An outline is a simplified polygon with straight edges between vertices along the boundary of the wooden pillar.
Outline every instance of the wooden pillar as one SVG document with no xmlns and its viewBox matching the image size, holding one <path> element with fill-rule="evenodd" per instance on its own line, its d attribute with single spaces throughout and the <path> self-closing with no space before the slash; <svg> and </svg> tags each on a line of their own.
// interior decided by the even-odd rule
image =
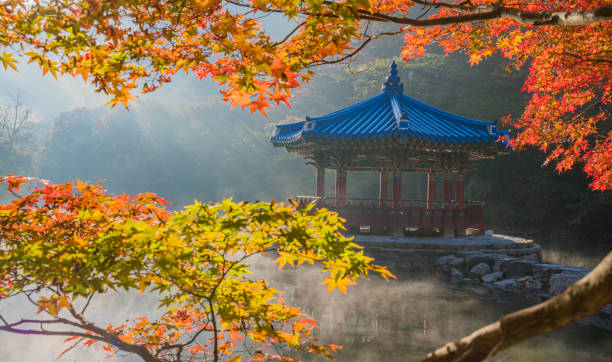
<svg viewBox="0 0 612 362">
<path fill-rule="evenodd" d="M 428 208 L 433 208 L 433 202 L 436 201 L 436 176 L 434 172 L 429 172 L 428 175 L 428 183 L 427 196 L 427 200 Z"/>
<path fill-rule="evenodd" d="M 343 206 L 346 204 L 347 176 L 346 170 L 339 168 L 336 172 L 336 206 Z"/>
<path fill-rule="evenodd" d="M 458 236 L 466 236 L 465 219 L 465 211 L 464 188 L 464 182 L 463 173 L 459 172 L 456 176 L 455 191 L 455 200 L 458 204 L 456 212 L 455 223 L 456 226 L 455 233 Z"/>
<path fill-rule="evenodd" d="M 447 208 L 452 208 L 452 196 L 453 182 L 453 178 L 452 174 L 450 175 L 446 175 L 444 176 L 443 187 L 443 195 L 444 207 Z"/>
<path fill-rule="evenodd" d="M 444 237 L 455 237 L 454 216 L 454 208 L 452 202 L 453 180 L 452 174 L 448 174 L 444 176 L 443 185 L 443 190 L 444 210 L 443 212 L 444 216 L 443 220 L 444 228 L 443 226 Z"/>
<path fill-rule="evenodd" d="M 379 206 L 384 208 L 385 204 L 385 200 L 387 200 L 388 196 L 388 174 L 385 170 L 381 170 L 380 173 L 379 197 Z"/>
<path fill-rule="evenodd" d="M 401 171 L 397 170 L 395 170 L 393 176 L 392 195 L 393 205 L 394 209 L 399 207 L 399 202 L 401 199 L 402 189 L 401 191 L 402 180 L 401 175 Z"/>
<path fill-rule="evenodd" d="M 455 193 L 455 198 L 456 202 L 458 202 L 460 207 L 463 206 L 465 200 L 464 199 L 464 179 L 463 174 L 464 173 L 460 172 L 456 174 Z"/>
<path fill-rule="evenodd" d="M 402 198 L 401 186 L 402 184 L 401 170 L 394 170 L 392 184 L 392 198 L 393 204 L 392 206 L 395 210 L 400 208 L 400 201 Z M 392 235 L 397 236 L 404 237 L 404 225 L 401 221 L 401 218 L 399 214 L 399 209 L 394 216 L 392 223 L 391 229 Z"/>
<path fill-rule="evenodd" d="M 316 196 L 319 197 L 324 198 L 325 196 L 325 168 L 321 166 L 317 166 L 316 169 Z"/>
</svg>

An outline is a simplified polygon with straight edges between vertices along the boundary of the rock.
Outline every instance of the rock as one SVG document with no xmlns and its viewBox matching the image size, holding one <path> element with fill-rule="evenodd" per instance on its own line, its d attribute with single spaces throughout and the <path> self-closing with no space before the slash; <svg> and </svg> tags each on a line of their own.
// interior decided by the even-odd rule
<svg viewBox="0 0 612 362">
<path fill-rule="evenodd" d="M 534 266 L 535 263 L 527 261 L 519 260 L 508 262 L 502 270 L 506 278 L 512 279 L 527 276 L 531 276 L 533 272 Z"/>
<path fill-rule="evenodd" d="M 492 266 L 495 262 L 495 258 L 494 256 L 479 254 L 481 255 L 477 254 L 476 255 L 468 257 L 467 260 L 467 265 L 468 269 L 470 269 L 477 265 L 482 263 L 486 263 L 487 265 Z"/>
<path fill-rule="evenodd" d="M 492 268 L 492 270 L 496 272 L 499 271 L 503 271 L 508 263 L 519 259 L 505 255 L 500 255 L 500 257 L 496 259 L 494 264 Z"/>
<path fill-rule="evenodd" d="M 533 253 L 535 254 L 528 254 L 521 256 L 521 259 L 524 260 L 528 261 L 539 262 L 541 261 L 541 257 L 537 254 Z"/>
<path fill-rule="evenodd" d="M 564 270 L 559 265 L 545 264 L 535 264 L 534 266 L 533 275 L 535 278 L 543 282 L 547 283 L 551 276 L 560 273 Z"/>
<path fill-rule="evenodd" d="M 560 273 L 552 275 L 549 280 L 549 294 L 552 296 L 562 293 L 568 286 L 574 283 L 583 277 L 589 272 L 585 271 L 573 271 L 567 270 Z"/>
<path fill-rule="evenodd" d="M 537 292 L 542 288 L 542 283 L 532 277 L 528 276 L 523 278 L 513 279 L 505 279 L 500 281 L 494 282 L 494 286 L 499 289 L 515 292 L 523 294 L 532 294 Z"/>
<path fill-rule="evenodd" d="M 562 265 L 548 264 L 534 264 L 533 276 L 544 284 L 544 288 L 549 289 L 549 281 L 551 276 L 557 274 L 561 273 L 565 271 L 585 274 L 589 272 L 589 270 L 584 268 L 578 267 L 570 267 Z"/>
<path fill-rule="evenodd" d="M 541 247 L 537 246 L 526 248 L 512 248 L 507 250 L 507 255 L 515 257 L 525 260 L 533 260 L 537 262 L 541 262 Z"/>
<path fill-rule="evenodd" d="M 479 278 L 482 276 L 491 272 L 491 270 L 490 266 L 486 263 L 481 263 L 476 265 L 470 269 L 469 276 L 475 278 Z"/>
<path fill-rule="evenodd" d="M 453 280 L 460 280 L 464 277 L 462 272 L 456 268 L 451 268 L 451 276 Z"/>
<path fill-rule="evenodd" d="M 503 273 L 501 272 L 494 272 L 492 273 L 486 274 L 481 277 L 481 280 L 485 283 L 492 283 L 496 281 L 501 279 L 503 277 Z"/>
<path fill-rule="evenodd" d="M 518 279 L 517 280 L 520 290 L 525 291 L 531 292 L 535 292 L 539 291 L 542 287 L 542 283 L 536 279 L 530 276 L 529 276 Z"/>
<path fill-rule="evenodd" d="M 516 279 L 505 279 L 498 281 L 494 282 L 494 286 L 499 289 L 505 290 L 507 289 L 511 289 L 512 286 L 516 285 L 517 282 Z"/>
<path fill-rule="evenodd" d="M 443 265 L 457 266 L 462 265 L 465 259 L 457 257 L 458 256 L 452 255 L 447 255 L 445 256 L 440 257 L 435 261 L 434 265 L 437 266 L 445 266 Z"/>
<path fill-rule="evenodd" d="M 608 304 L 600 311 L 600 313 L 605 315 L 607 318 L 608 319 L 612 320 L 612 303 Z"/>
</svg>

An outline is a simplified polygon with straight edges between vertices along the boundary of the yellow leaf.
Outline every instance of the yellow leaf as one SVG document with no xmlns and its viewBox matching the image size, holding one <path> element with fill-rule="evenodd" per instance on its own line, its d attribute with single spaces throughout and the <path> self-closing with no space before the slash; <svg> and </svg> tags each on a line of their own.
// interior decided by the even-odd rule
<svg viewBox="0 0 612 362">
<path fill-rule="evenodd" d="M 339 290 L 343 293 L 346 294 L 346 287 L 351 285 L 355 285 L 356 283 L 349 278 L 342 278 L 336 282 L 336 285 L 338 289 Z"/>
<path fill-rule="evenodd" d="M 328 286 L 328 292 L 330 292 L 335 289 L 335 284 L 336 284 L 334 279 L 330 277 L 328 277 L 320 284 L 327 284 Z"/>
<path fill-rule="evenodd" d="M 0 56 L 0 60 L 5 70 L 8 68 L 6 67 L 10 67 L 14 70 L 17 71 L 17 67 L 16 66 L 17 62 L 10 53 L 3 52 L 1 58 Z"/>
</svg>

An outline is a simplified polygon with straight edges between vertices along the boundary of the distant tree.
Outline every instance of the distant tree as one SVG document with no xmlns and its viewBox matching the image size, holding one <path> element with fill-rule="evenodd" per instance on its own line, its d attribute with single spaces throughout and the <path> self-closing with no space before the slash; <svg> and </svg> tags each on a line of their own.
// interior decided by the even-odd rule
<svg viewBox="0 0 612 362">
<path fill-rule="evenodd" d="M 340 221 L 337 215 L 326 210 L 313 210 L 311 205 L 299 210 L 293 207 L 275 203 L 234 203 L 228 200 L 216 205 L 196 203 L 176 213 L 167 212 L 162 205 L 166 202 L 153 194 L 110 196 L 98 185 L 90 185 L 77 181 L 76 187 L 70 183 L 59 185 L 48 184 L 0 208 L 0 304 L 8 299 L 23 298 L 41 317 L 12 319 L 8 317 L 24 311 L 0 309 L 0 332 L 50 336 L 65 336 L 71 344 L 65 352 L 77 345 L 88 347 L 100 341 L 109 354 L 119 351 L 136 354 L 145 361 L 238 360 L 245 356 L 253 360 L 281 359 L 273 346 L 285 351 L 301 351 L 329 356 L 339 346 L 318 344 L 311 331 L 317 324 L 297 308 L 285 304 L 281 293 L 263 280 L 250 275 L 248 262 L 254 255 L 274 254 L 279 266 L 321 263 L 328 276 L 324 281 L 330 291 L 337 288 L 343 292 L 360 276 L 372 271 L 386 278 L 392 276 L 385 268 L 374 265 L 358 246 L 339 233 Z M 163 312 L 158 321 L 135 315 L 130 323 L 116 325 L 95 323 L 88 313 L 93 299 L 118 289 L 138 291 L 150 298 L 157 297 Z M 27 181 L 23 177 L 6 176 L 0 180 L 14 193 Z"/>
<path fill-rule="evenodd" d="M 20 96 L 16 95 L 10 95 L 10 102 L 6 104 L 0 104 L 0 129 L 2 133 L 1 135 L 2 139 L 9 143 L 12 148 L 16 143 L 24 138 L 28 138 L 30 136 L 24 133 L 24 132 L 28 127 L 31 120 L 31 111 L 25 108 Z"/>
<path fill-rule="evenodd" d="M 0 4 L 0 47 L 4 47 L 0 60 L 4 67 L 17 68 L 16 54 L 38 64 L 45 73 L 79 76 L 93 84 L 98 91 L 111 95 L 111 104 L 128 103 L 135 89 L 149 92 L 170 81 L 177 71 L 194 71 L 200 78 L 210 77 L 226 87 L 222 92 L 226 101 L 264 113 L 274 103 L 288 103 L 290 91 L 311 78 L 314 66 L 350 60 L 374 39 L 402 34 L 405 38 L 402 54 L 406 61 L 423 55 L 428 44 L 437 43 L 447 52 L 465 51 L 473 65 L 499 51 L 511 61 L 510 69 L 528 66 L 530 70 L 524 89 L 533 94 L 523 114 L 511 121 L 521 132 L 513 141 L 517 148 L 533 145 L 551 151 L 548 161 L 557 160 L 559 171 L 571 168 L 577 161 L 584 161 L 586 173 L 594 179 L 592 188 L 602 190 L 612 188 L 612 132 L 609 128 L 609 106 L 612 102 L 612 63 L 610 56 L 612 7 L 607 0 L 569 0 L 563 1 L 529 0 L 518 2 L 510 0 L 366 0 L 328 1 L 231 0 L 205 1 L 122 0 L 114 1 L 86 0 L 38 1 L 2 0 Z M 261 15 L 278 14 L 285 17 L 290 28 L 282 37 L 273 36 L 266 30 Z M 389 32 L 371 23 L 388 23 L 398 26 Z"/>
<path fill-rule="evenodd" d="M 8 102 L 4 102 L 0 101 L 0 153 L 1 157 L 0 164 L 0 172 L 16 172 L 28 167 L 29 156 L 27 150 L 31 145 L 27 144 L 32 140 L 32 135 L 27 132 L 31 122 L 31 111 L 25 107 L 19 95 L 9 95 Z"/>
</svg>

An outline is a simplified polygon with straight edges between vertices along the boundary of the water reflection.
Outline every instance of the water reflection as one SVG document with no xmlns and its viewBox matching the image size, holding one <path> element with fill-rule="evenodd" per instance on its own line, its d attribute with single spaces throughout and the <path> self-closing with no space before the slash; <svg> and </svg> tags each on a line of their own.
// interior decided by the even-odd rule
<svg viewBox="0 0 612 362">
<path fill-rule="evenodd" d="M 432 279 L 416 279 L 388 282 L 377 280 L 365 280 L 350 289 L 347 295 L 337 292 L 328 293 L 324 287 L 311 282 L 320 279 L 320 273 L 313 271 L 312 276 L 300 270 L 293 281 L 286 280 L 281 287 L 287 291 L 287 296 L 321 322 L 317 337 L 321 342 L 338 344 L 345 347 L 337 355 L 337 361 L 418 361 L 429 352 L 451 340 L 456 340 L 518 308 L 475 297 L 462 291 L 452 290 Z M 573 325 L 562 330 L 527 341 L 489 360 L 496 361 L 609 361 L 612 353 L 612 333 L 591 327 Z M 311 356 L 300 356 L 306 360 L 320 360 Z"/>
</svg>

